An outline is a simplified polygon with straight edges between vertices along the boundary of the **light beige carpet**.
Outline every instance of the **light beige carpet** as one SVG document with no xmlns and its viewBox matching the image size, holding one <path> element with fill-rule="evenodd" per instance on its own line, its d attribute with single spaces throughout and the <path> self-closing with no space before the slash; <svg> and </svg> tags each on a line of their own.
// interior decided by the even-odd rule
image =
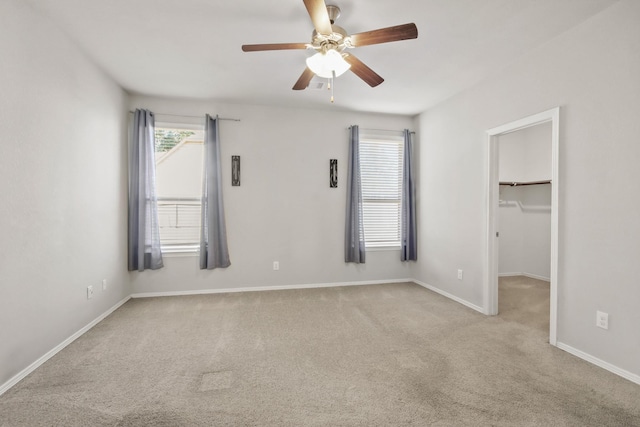
<svg viewBox="0 0 640 427">
<path fill-rule="evenodd" d="M 515 314 L 515 303 L 501 290 L 501 298 L 506 305 L 503 316 L 487 317 L 411 283 L 383 285 L 140 299 L 129 302 L 0 397 L 0 426 L 493 426 L 640 426 L 640 387 L 547 344 L 548 331 L 539 325 L 543 321 L 522 322 L 527 316 Z"/>
<path fill-rule="evenodd" d="M 539 331 L 548 337 L 549 332 L 550 306 L 550 286 L 549 282 L 543 281 L 523 276 L 499 277 L 499 317 L 503 320 L 520 324 Z"/>
</svg>

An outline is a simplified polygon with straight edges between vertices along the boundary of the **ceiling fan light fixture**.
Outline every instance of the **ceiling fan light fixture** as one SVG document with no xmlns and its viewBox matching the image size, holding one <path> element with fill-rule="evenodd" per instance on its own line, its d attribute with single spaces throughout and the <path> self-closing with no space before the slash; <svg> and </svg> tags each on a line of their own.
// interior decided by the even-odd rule
<svg viewBox="0 0 640 427">
<path fill-rule="evenodd" d="M 306 59 L 306 63 L 309 69 L 314 72 L 317 76 L 324 78 L 330 78 L 340 76 L 350 69 L 351 65 L 345 61 L 342 55 L 334 49 L 329 49 L 325 52 L 319 52 Z"/>
<path fill-rule="evenodd" d="M 315 75 L 321 78 L 328 78 L 332 84 L 333 78 L 341 75 L 350 69 L 358 77 L 371 87 L 375 87 L 381 84 L 384 79 L 352 54 L 342 53 L 347 49 L 405 40 L 415 39 L 419 36 L 415 23 L 411 23 L 362 32 L 349 35 L 346 30 L 334 24 L 340 13 L 340 8 L 334 5 L 327 5 L 324 0 L 303 0 L 304 4 L 311 19 L 314 29 L 311 35 L 311 43 L 279 43 L 242 45 L 242 51 L 250 52 L 298 49 L 314 49 L 318 52 L 306 60 L 306 67 L 292 88 L 297 91 L 306 89 Z"/>
</svg>

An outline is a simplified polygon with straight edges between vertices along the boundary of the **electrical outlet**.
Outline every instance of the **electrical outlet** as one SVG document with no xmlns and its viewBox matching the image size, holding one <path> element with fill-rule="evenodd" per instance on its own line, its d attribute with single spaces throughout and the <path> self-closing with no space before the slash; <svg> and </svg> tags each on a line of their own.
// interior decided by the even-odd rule
<svg viewBox="0 0 640 427">
<path fill-rule="evenodd" d="M 597 311 L 596 326 L 597 326 L 606 330 L 608 330 L 608 313 Z"/>
<path fill-rule="evenodd" d="M 278 261 L 274 261 L 273 264 L 273 270 L 275 271 L 279 270 L 279 263 Z"/>
<path fill-rule="evenodd" d="M 462 269 L 458 269 L 458 276 L 457 274 L 458 280 L 463 280 L 463 271 Z"/>
<path fill-rule="evenodd" d="M 93 291 L 94 293 L 93 286 L 88 286 L 87 289 L 87 299 L 91 299 L 93 296 Z"/>
<path fill-rule="evenodd" d="M 105 291 L 106 291 L 107 287 L 107 279 L 103 279 L 102 282 L 102 290 Z"/>
</svg>

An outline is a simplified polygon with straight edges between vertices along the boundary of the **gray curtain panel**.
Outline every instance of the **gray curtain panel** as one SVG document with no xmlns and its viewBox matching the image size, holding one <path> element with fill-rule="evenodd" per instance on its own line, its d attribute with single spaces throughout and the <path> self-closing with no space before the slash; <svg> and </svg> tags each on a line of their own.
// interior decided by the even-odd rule
<svg viewBox="0 0 640 427">
<path fill-rule="evenodd" d="M 221 159 L 220 161 L 219 119 L 206 115 L 205 121 L 204 163 L 201 226 L 200 259 L 200 269 L 226 268 L 231 265 L 228 250 L 222 188 Z"/>
<path fill-rule="evenodd" d="M 413 150 L 411 138 L 411 133 L 405 128 L 404 133 L 402 195 L 401 213 L 402 217 L 401 242 L 401 261 L 417 260 L 417 238 L 415 182 L 413 160 Z"/>
<path fill-rule="evenodd" d="M 347 184 L 346 220 L 345 229 L 345 262 L 360 263 L 365 263 L 365 246 L 363 222 L 363 209 L 361 185 L 359 146 L 359 127 L 356 125 L 350 127 L 349 154 Z"/>
<path fill-rule="evenodd" d="M 159 230 L 156 189 L 155 158 L 154 116 L 151 111 L 138 109 L 134 113 L 133 124 L 129 152 L 128 236 L 128 267 L 129 271 L 150 269 L 155 270 L 163 267 Z"/>
</svg>

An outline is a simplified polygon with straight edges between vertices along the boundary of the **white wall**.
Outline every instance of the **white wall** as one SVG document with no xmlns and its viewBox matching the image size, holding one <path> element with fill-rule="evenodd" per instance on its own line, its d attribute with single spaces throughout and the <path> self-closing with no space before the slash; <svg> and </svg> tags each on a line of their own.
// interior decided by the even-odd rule
<svg viewBox="0 0 640 427">
<path fill-rule="evenodd" d="M 175 100 L 133 96 L 130 108 L 147 108 L 157 113 L 156 121 L 163 121 L 162 113 L 202 116 L 206 113 L 218 114 L 223 118 L 239 118 L 241 122 L 221 121 L 220 130 L 225 208 L 229 249 L 232 264 L 229 268 L 210 271 L 200 271 L 196 257 L 165 257 L 165 269 L 133 274 L 133 293 L 186 291 L 271 286 L 284 286 L 407 279 L 411 277 L 411 264 L 399 262 L 400 251 L 368 252 L 366 265 L 344 264 L 344 221 L 346 197 L 348 126 L 356 123 L 363 128 L 396 129 L 412 128 L 413 121 L 411 117 L 342 112 L 327 110 L 288 109 L 265 106 L 235 105 L 203 101 Z M 231 155 L 241 155 L 242 179 L 240 187 L 231 187 Z M 332 157 L 338 159 L 339 188 L 329 188 L 329 161 Z M 273 271 L 273 261 L 280 261 L 280 271 Z M 199 123 L 200 119 L 183 118 L 185 122 Z"/>
<path fill-rule="evenodd" d="M 551 184 L 509 187 L 500 185 L 499 226 L 500 233 L 498 270 L 501 275 L 522 274 L 548 280 L 550 277 L 551 236 Z M 551 180 L 551 156 L 552 150 L 551 121 L 508 134 L 499 136 L 499 182 L 526 182 Z"/>
<path fill-rule="evenodd" d="M 422 114 L 420 118 L 420 223 L 420 260 L 415 270 L 415 278 L 477 305 L 483 305 L 483 257 L 486 228 L 486 181 L 488 148 L 486 130 L 561 105 L 560 141 L 559 264 L 558 341 L 636 375 L 640 375 L 640 342 L 638 338 L 640 287 L 635 267 L 640 256 L 639 183 L 640 87 L 640 2 L 631 0 L 619 2 L 538 49 L 515 60 L 511 66 L 475 87 Z M 609 331 L 595 327 L 596 309 L 610 313 Z M 464 281 L 458 281 L 455 274 L 458 268 L 465 269 Z"/>
<path fill-rule="evenodd" d="M 515 275 L 524 273 L 523 258 L 523 252 L 525 243 L 524 234 L 524 223 L 523 212 L 521 207 L 522 191 L 525 187 L 508 187 L 500 186 L 500 201 L 498 213 L 499 217 L 498 220 L 500 236 L 498 240 L 499 248 L 498 271 L 500 275 Z"/>
<path fill-rule="evenodd" d="M 546 280 L 550 280 L 551 260 L 551 194 L 552 184 L 550 185 L 538 185 L 521 187 L 521 199 L 520 208 L 523 215 L 523 227 L 522 270 L 524 274 Z"/>
<path fill-rule="evenodd" d="M 551 180 L 551 161 L 552 145 L 551 122 L 547 122 L 504 135 L 499 136 L 499 182 L 525 182 Z"/>
<path fill-rule="evenodd" d="M 0 246 L 0 387 L 32 363 L 130 294 L 129 278 L 126 269 L 126 95 L 55 28 L 20 0 L 3 0 L 0 4 L 0 207 L 2 230 Z M 95 287 L 94 299 L 87 300 L 86 289 L 89 284 Z M 101 291 L 101 279 L 108 279 L 108 291 Z"/>
<path fill-rule="evenodd" d="M 498 270 L 500 275 L 525 275 L 549 281 L 550 277 L 551 239 L 551 185 L 545 185 L 518 186 L 514 187 L 506 186 L 500 186 L 499 227 L 500 232 Z"/>
</svg>

